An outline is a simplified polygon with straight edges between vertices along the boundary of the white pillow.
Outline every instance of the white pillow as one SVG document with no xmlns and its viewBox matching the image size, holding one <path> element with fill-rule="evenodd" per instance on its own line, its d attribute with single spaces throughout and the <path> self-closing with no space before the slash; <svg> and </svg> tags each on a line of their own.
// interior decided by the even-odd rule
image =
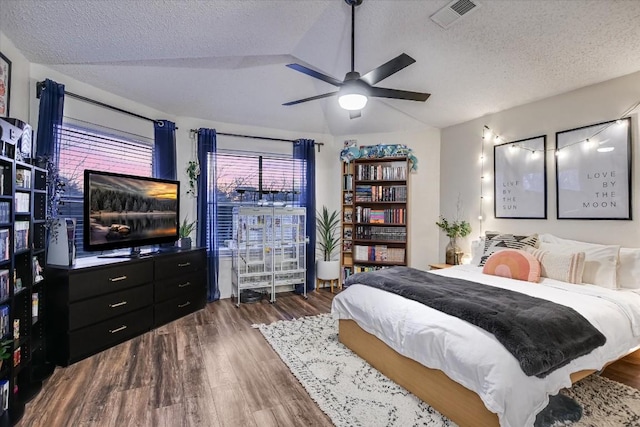
<svg viewBox="0 0 640 427">
<path fill-rule="evenodd" d="M 472 258 L 469 264 L 477 266 L 480 262 L 484 251 L 484 247 L 485 237 L 481 236 L 479 240 L 475 240 L 471 242 L 471 248 Z"/>
<path fill-rule="evenodd" d="M 586 243 L 556 243 L 540 242 L 539 249 L 552 251 L 552 252 L 568 254 L 576 252 L 585 252 L 585 263 L 582 282 L 592 284 L 611 289 L 617 289 L 616 272 L 620 247 L 616 245 L 601 245 Z"/>
<path fill-rule="evenodd" d="M 640 289 L 640 249 L 636 248 L 620 248 L 619 257 L 619 263 L 617 273 L 617 283 L 619 288 L 634 289 Z"/>
</svg>

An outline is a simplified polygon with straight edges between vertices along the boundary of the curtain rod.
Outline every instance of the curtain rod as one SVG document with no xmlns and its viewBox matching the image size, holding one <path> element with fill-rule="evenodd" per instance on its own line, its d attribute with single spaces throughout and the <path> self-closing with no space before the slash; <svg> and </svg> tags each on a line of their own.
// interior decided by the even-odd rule
<svg viewBox="0 0 640 427">
<path fill-rule="evenodd" d="M 254 139 L 273 141 L 291 142 L 293 143 L 297 142 L 296 140 L 288 139 L 277 138 L 257 136 L 239 134 L 231 133 L 216 132 L 217 135 L 229 136 L 234 137 L 238 137 Z M 314 145 L 318 145 L 318 151 L 320 151 L 320 147 L 325 144 L 321 142 L 315 142 L 314 140 Z M 190 133 L 198 133 L 198 129 L 190 129 Z"/>
<path fill-rule="evenodd" d="M 67 96 L 89 103 L 109 109 L 118 112 L 138 118 L 144 120 L 156 123 L 160 120 L 153 119 L 111 105 L 80 95 L 70 92 L 65 90 L 65 96 Z M 37 82 L 37 98 L 40 98 L 42 90 L 44 89 L 44 82 Z M 178 129 L 176 126 L 176 130 Z"/>
</svg>

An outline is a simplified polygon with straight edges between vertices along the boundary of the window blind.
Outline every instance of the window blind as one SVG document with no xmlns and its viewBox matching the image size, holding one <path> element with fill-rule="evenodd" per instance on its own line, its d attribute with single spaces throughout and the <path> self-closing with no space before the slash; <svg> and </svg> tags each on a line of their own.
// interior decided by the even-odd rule
<svg viewBox="0 0 640 427">
<path fill-rule="evenodd" d="M 291 155 L 277 155 L 264 153 L 219 152 L 209 160 L 209 168 L 215 160 L 217 167 L 217 178 L 209 183 L 209 191 L 215 191 L 218 197 L 218 214 L 215 223 L 220 244 L 224 246 L 225 241 L 233 240 L 233 208 L 242 205 L 257 205 L 260 200 L 285 203 L 289 205 L 299 206 L 300 190 L 303 184 L 302 180 L 304 176 L 303 169 L 299 161 L 293 159 Z"/>
<path fill-rule="evenodd" d="M 65 185 L 65 190 L 62 196 L 62 203 L 59 207 L 59 217 L 76 219 L 76 229 L 75 240 L 78 257 L 90 255 L 83 250 L 83 208 L 84 170 L 88 169 L 142 176 L 152 177 L 152 165 L 153 145 L 151 141 L 136 140 L 113 135 L 98 130 L 79 127 L 65 122 L 59 132 L 60 146 L 58 166 L 60 178 Z"/>
</svg>

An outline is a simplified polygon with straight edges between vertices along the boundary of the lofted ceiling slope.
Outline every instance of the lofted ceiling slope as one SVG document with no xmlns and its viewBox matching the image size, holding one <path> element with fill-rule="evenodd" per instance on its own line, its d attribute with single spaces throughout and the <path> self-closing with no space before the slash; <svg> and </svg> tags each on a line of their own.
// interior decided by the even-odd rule
<svg viewBox="0 0 640 427">
<path fill-rule="evenodd" d="M 0 29 L 32 63 L 40 63 L 83 82 L 171 114 L 224 122 L 337 135 L 415 130 L 429 126 L 440 128 L 640 70 L 640 0 L 477 0 L 481 6 L 445 31 L 428 17 L 450 2 L 445 0 L 366 0 L 356 10 L 355 69 L 363 74 L 404 52 L 413 57 L 417 62 L 376 85 L 433 94 L 425 103 L 377 98 L 371 99 L 359 119 L 351 120 L 334 97 L 286 107 L 282 103 L 335 90 L 333 86 L 285 67 L 285 63 L 298 62 L 342 80 L 350 67 L 350 9 L 343 0 L 211 0 L 207 1 L 113 0 L 94 1 L 68 0 L 0 0 Z"/>
</svg>

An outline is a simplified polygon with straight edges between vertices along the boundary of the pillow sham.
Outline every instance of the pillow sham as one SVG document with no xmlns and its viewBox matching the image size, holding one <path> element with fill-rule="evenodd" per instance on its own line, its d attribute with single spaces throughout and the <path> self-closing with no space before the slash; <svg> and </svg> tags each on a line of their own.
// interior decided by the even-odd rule
<svg viewBox="0 0 640 427">
<path fill-rule="evenodd" d="M 528 250 L 533 257 L 540 262 L 541 276 L 574 284 L 582 284 L 585 263 L 585 252 L 565 253 L 557 253 L 542 249 L 536 249 L 530 248 Z"/>
<path fill-rule="evenodd" d="M 528 246 L 535 248 L 538 246 L 538 234 L 526 235 L 503 234 L 491 232 L 487 232 L 485 235 L 485 242 L 483 254 L 478 265 L 479 266 L 484 266 L 487 260 L 493 253 L 506 249 L 515 249 L 522 250 Z"/>
<path fill-rule="evenodd" d="M 619 256 L 619 260 L 616 279 L 619 288 L 630 289 L 640 289 L 640 249 L 636 248 L 620 248 Z"/>
<path fill-rule="evenodd" d="M 508 278 L 538 283 L 540 279 L 541 270 L 539 261 L 529 253 L 521 250 L 509 249 L 505 249 L 500 251 L 496 252 L 489 256 L 483 268 L 483 273 Z"/>
<path fill-rule="evenodd" d="M 577 252 L 585 252 L 585 261 L 582 282 L 599 286 L 611 289 L 617 289 L 616 276 L 616 271 L 620 246 L 614 245 L 580 244 L 566 244 L 541 242 L 538 249 L 547 250 L 556 253 L 569 254 Z"/>
<path fill-rule="evenodd" d="M 620 248 L 616 273 L 616 288 L 640 289 L 640 248 Z M 539 236 L 541 242 L 561 244 L 573 244 L 582 246 L 601 247 L 606 245 L 566 239 L 550 234 L 546 233 Z"/>
</svg>

